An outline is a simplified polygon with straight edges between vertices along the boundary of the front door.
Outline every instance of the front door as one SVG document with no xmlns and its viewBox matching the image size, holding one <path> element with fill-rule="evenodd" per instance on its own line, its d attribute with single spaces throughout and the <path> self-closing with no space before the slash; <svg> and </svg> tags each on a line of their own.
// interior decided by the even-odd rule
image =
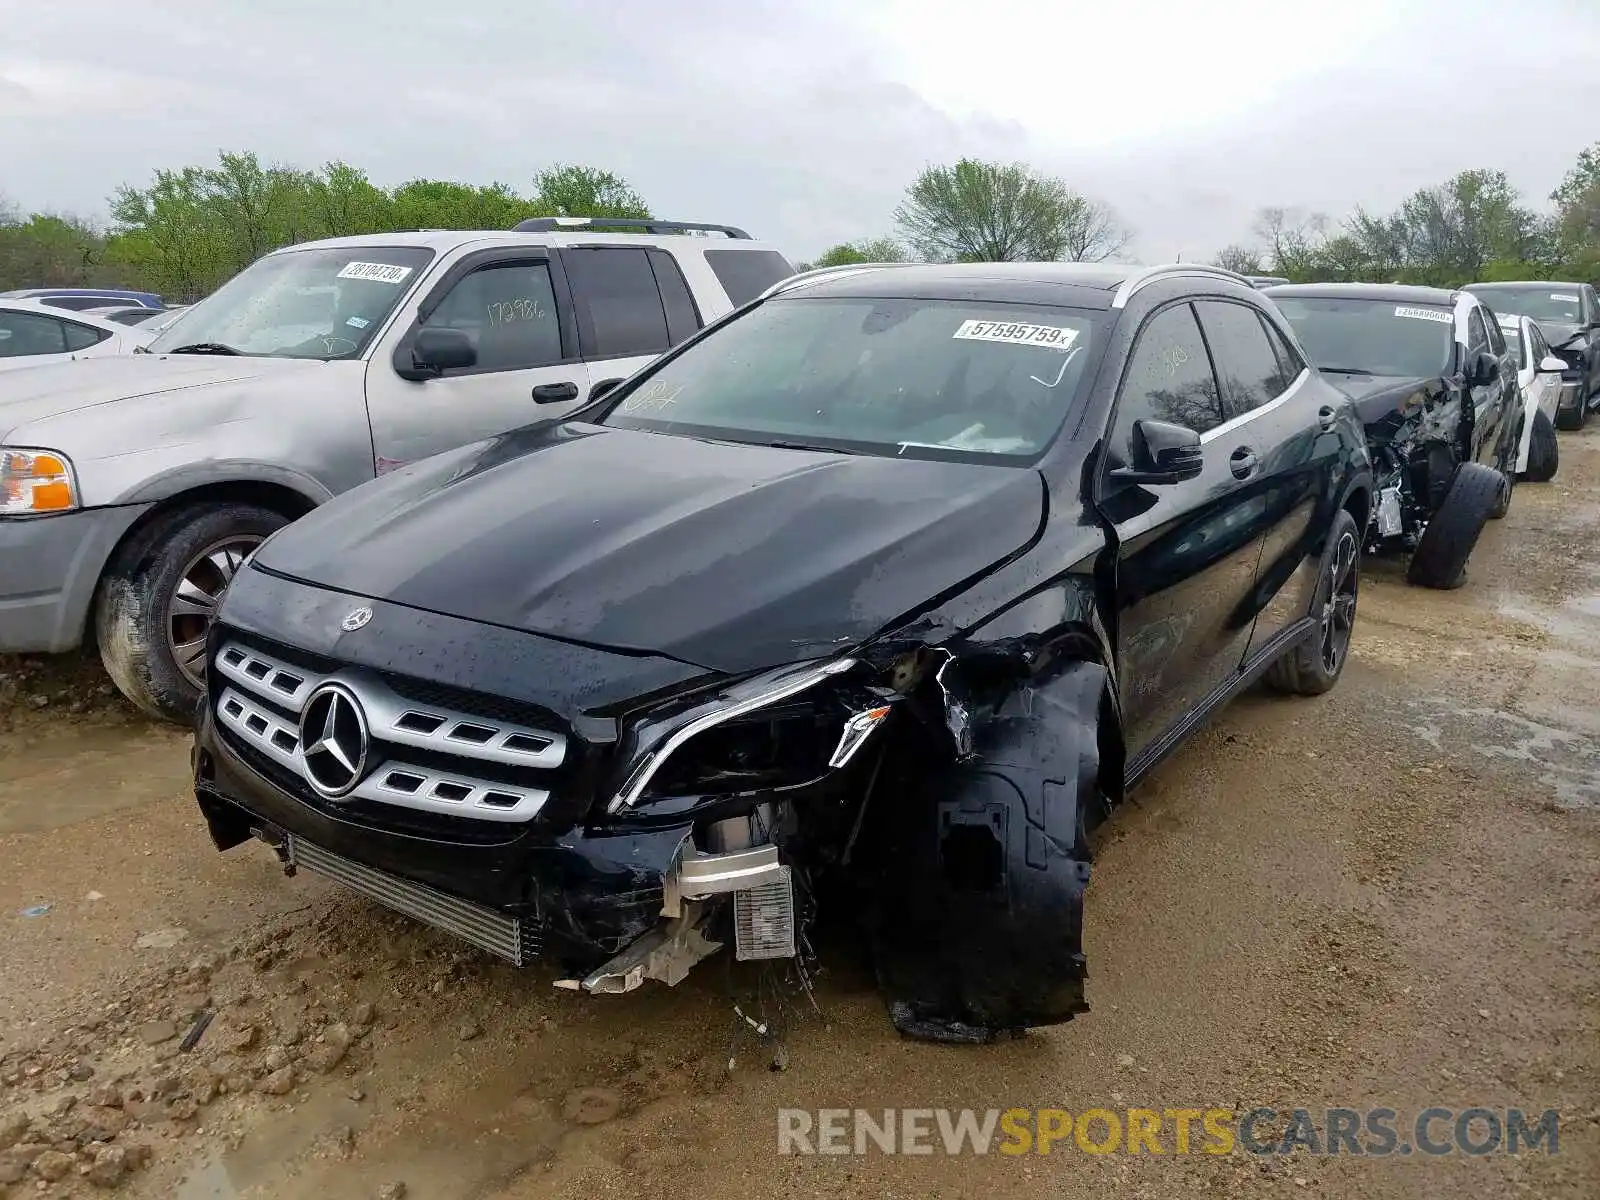
<svg viewBox="0 0 1600 1200">
<path fill-rule="evenodd" d="M 1266 498 L 1253 485 L 1260 478 L 1259 452 L 1237 425 L 1225 425 L 1216 374 L 1192 304 L 1178 301 L 1149 317 L 1134 343 L 1119 390 L 1100 485 L 1100 511 L 1115 530 L 1117 545 L 1115 593 L 1117 654 L 1123 682 L 1124 733 L 1131 778 L 1178 736 L 1185 718 L 1237 676 L 1254 620 L 1247 608 L 1263 538 Z M 1182 425 L 1202 434 L 1204 459 L 1200 476 L 1175 484 L 1119 484 L 1107 472 L 1134 463 L 1135 423 L 1144 418 Z"/>
<path fill-rule="evenodd" d="M 591 379 L 576 346 L 575 325 L 560 272 L 545 250 L 532 249 L 478 252 L 454 265 L 420 302 L 413 320 L 390 346 L 381 347 L 368 360 L 366 388 L 377 473 L 544 418 L 563 415 L 586 400 Z M 411 344 L 418 331 L 431 326 L 465 331 L 476 345 L 477 362 L 469 367 L 449 369 L 434 378 L 410 379 L 399 373 L 412 365 Z"/>
</svg>

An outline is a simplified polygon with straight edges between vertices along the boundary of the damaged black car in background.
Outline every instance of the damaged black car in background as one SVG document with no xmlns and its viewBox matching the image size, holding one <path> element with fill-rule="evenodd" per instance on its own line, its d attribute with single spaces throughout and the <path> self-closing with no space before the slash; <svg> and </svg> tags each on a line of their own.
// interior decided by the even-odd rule
<svg viewBox="0 0 1600 1200">
<path fill-rule="evenodd" d="M 1353 406 L 1306 363 L 1283 319 L 1242 277 L 1210 268 L 989 264 L 855 269 L 783 283 L 576 413 L 406 467 L 329 503 L 268 541 L 234 580 L 214 628 L 195 754 L 197 796 L 219 849 L 261 838 L 292 868 L 316 871 L 519 964 L 543 956 L 571 973 L 561 984 L 590 993 L 627 992 L 649 978 L 673 983 L 720 946 L 803 973 L 819 903 L 860 916 L 894 1024 L 910 1036 L 976 1042 L 1085 1011 L 1083 916 L 1094 829 L 1134 783 L 1223 703 L 1262 674 L 1279 689 L 1314 695 L 1338 681 L 1352 634 L 1372 479 Z"/>
<path fill-rule="evenodd" d="M 1369 552 L 1409 554 L 1408 579 L 1414 584 L 1447 590 L 1462 585 L 1468 560 L 1488 519 L 1505 516 L 1511 501 L 1523 414 L 1514 361 L 1494 313 L 1470 292 L 1400 285 L 1334 283 L 1279 286 L 1266 292 L 1293 327 L 1314 363 L 1356 401 L 1372 454 L 1377 496 L 1365 540 Z"/>
</svg>

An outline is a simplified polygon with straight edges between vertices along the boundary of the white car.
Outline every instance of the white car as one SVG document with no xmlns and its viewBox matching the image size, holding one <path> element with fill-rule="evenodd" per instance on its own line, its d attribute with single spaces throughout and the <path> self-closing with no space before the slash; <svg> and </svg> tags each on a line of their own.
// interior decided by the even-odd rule
<svg viewBox="0 0 1600 1200">
<path fill-rule="evenodd" d="M 153 339 L 155 333 L 136 326 L 126 326 L 89 314 L 56 308 L 32 299 L 0 298 L 0 371 L 82 358 L 130 354 Z"/>
<path fill-rule="evenodd" d="M 1516 366 L 1518 391 L 1523 407 L 1520 436 L 1514 467 L 1517 478 L 1537 482 L 1549 481 L 1558 467 L 1558 450 L 1554 421 L 1563 386 L 1562 374 L 1567 364 L 1552 352 L 1540 327 L 1529 317 L 1500 313 L 1497 320 L 1505 336 L 1509 358 Z"/>
</svg>

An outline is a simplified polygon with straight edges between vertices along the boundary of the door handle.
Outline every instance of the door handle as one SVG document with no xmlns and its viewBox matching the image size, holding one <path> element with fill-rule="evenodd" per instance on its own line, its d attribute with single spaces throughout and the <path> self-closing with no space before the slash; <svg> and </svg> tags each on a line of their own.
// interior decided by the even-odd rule
<svg viewBox="0 0 1600 1200">
<path fill-rule="evenodd" d="M 1329 431 L 1335 427 L 1337 414 L 1335 409 L 1330 406 L 1323 406 L 1318 413 L 1319 423 L 1322 430 Z"/>
<path fill-rule="evenodd" d="M 532 388 L 532 399 L 538 403 L 556 403 L 574 400 L 578 397 L 579 390 L 576 384 L 569 381 L 537 385 Z"/>
<path fill-rule="evenodd" d="M 1258 465 L 1258 459 L 1254 451 L 1247 447 L 1238 447 L 1231 455 L 1229 460 L 1231 472 L 1236 479 L 1245 479 L 1254 473 Z"/>
</svg>

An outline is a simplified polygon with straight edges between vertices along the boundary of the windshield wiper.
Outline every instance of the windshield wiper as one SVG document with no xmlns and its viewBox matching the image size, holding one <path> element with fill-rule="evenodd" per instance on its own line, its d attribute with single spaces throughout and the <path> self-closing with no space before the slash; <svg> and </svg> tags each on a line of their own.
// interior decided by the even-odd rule
<svg viewBox="0 0 1600 1200">
<path fill-rule="evenodd" d="M 174 348 L 166 352 L 172 354 L 209 354 L 214 355 L 237 356 L 243 353 L 237 349 L 222 343 L 214 342 L 200 342 Z"/>
<path fill-rule="evenodd" d="M 1346 367 L 1328 366 L 1324 366 L 1319 368 L 1322 372 L 1348 375 L 1373 376 L 1375 372 L 1365 369 Z"/>
<path fill-rule="evenodd" d="M 775 448 L 808 451 L 835 454 L 859 454 L 859 451 L 811 443 L 784 440 L 782 441 L 762 441 L 754 444 Z"/>
</svg>

